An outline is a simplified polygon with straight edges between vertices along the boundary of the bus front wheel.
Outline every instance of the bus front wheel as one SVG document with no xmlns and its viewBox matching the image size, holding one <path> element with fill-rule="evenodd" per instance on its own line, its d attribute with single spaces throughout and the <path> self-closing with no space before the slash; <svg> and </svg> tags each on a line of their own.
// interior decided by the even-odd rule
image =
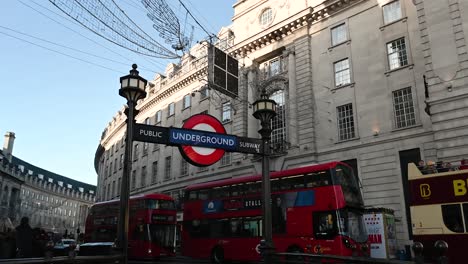
<svg viewBox="0 0 468 264">
<path fill-rule="evenodd" d="M 211 257 L 211 262 L 214 264 L 221 264 L 225 263 L 224 258 L 224 250 L 219 245 L 212 250 Z"/>
</svg>

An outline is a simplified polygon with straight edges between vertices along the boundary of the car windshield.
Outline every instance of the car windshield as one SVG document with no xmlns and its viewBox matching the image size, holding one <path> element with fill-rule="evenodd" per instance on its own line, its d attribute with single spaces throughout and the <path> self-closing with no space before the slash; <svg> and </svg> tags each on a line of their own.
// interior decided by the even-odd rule
<svg viewBox="0 0 468 264">
<path fill-rule="evenodd" d="M 75 241 L 71 240 L 66 240 L 61 242 L 63 242 L 63 244 L 68 244 L 66 245 L 71 244 Z"/>
<path fill-rule="evenodd" d="M 349 237 L 357 242 L 365 242 L 367 239 L 367 232 L 364 221 L 362 213 L 360 213 L 356 210 L 349 209 L 339 210 L 339 230 L 340 234 Z"/>
</svg>

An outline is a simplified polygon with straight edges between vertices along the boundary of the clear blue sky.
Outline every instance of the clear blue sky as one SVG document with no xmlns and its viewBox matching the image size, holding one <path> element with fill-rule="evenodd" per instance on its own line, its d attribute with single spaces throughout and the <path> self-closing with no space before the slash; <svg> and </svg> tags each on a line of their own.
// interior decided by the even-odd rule
<svg viewBox="0 0 468 264">
<path fill-rule="evenodd" d="M 14 0 L 2 2 L 0 21 L 0 98 L 1 102 L 0 129 L 2 146 L 5 132 L 10 131 L 16 134 L 13 155 L 34 165 L 70 178 L 92 184 L 97 184 L 97 175 L 94 169 L 94 156 L 102 132 L 106 125 L 126 101 L 118 95 L 120 77 L 127 74 L 133 62 L 139 65 L 140 75 L 151 81 L 156 72 L 162 72 L 169 61 L 141 56 L 116 46 L 73 22 L 63 13 L 48 1 L 42 0 Z M 211 33 L 217 33 L 220 27 L 230 25 L 233 12 L 232 6 L 236 0 L 182 0 L 201 24 Z M 159 34 L 152 28 L 152 22 L 147 18 L 142 5 L 139 0 L 114 0 L 124 11 L 148 33 L 155 36 Z M 177 0 L 166 0 L 177 14 L 183 15 L 182 8 Z M 203 39 L 208 35 L 199 28 L 195 28 L 194 41 Z M 196 25 L 192 20 L 187 23 Z"/>
</svg>

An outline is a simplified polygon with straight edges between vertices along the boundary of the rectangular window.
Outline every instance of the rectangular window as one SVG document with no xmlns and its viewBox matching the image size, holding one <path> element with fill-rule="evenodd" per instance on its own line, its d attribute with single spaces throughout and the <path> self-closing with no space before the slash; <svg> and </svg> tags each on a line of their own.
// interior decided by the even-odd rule
<svg viewBox="0 0 468 264">
<path fill-rule="evenodd" d="M 158 169 L 158 162 L 156 161 L 154 161 L 152 165 L 152 178 L 151 182 L 154 183 L 158 182 L 157 181 Z"/>
<path fill-rule="evenodd" d="M 138 159 L 139 151 L 139 146 L 140 145 L 136 144 L 134 146 L 134 151 L 133 160 L 137 160 Z"/>
<path fill-rule="evenodd" d="M 286 149 L 286 144 L 285 146 L 286 140 L 286 113 L 285 94 L 283 90 L 279 90 L 270 95 L 269 99 L 274 100 L 277 104 L 276 116 L 271 120 L 271 127 L 272 131 L 270 145 L 271 143 L 271 151 L 274 153 L 283 153 Z"/>
<path fill-rule="evenodd" d="M 117 158 L 115 158 L 114 163 L 114 173 L 116 173 L 117 172 L 118 162 Z"/>
<path fill-rule="evenodd" d="M 173 116 L 175 113 L 175 105 L 174 103 L 170 103 L 168 106 L 168 117 Z"/>
<path fill-rule="evenodd" d="M 335 85 L 338 86 L 336 87 L 352 83 L 351 82 L 350 73 L 349 60 L 348 58 L 345 59 L 334 63 L 335 81 Z"/>
<path fill-rule="evenodd" d="M 226 102 L 222 104 L 222 122 L 226 122 L 231 121 L 231 102 Z"/>
<path fill-rule="evenodd" d="M 184 159 L 182 157 L 181 162 L 181 176 L 188 176 L 189 172 L 188 167 L 189 169 L 188 162 Z"/>
<path fill-rule="evenodd" d="M 398 39 L 391 42 L 387 43 L 388 61 L 390 70 L 396 69 L 406 65 L 408 65 L 408 61 L 406 48 L 405 37 Z"/>
<path fill-rule="evenodd" d="M 124 154 L 121 154 L 120 157 L 119 169 L 122 169 L 124 161 Z"/>
<path fill-rule="evenodd" d="M 225 152 L 222 158 L 221 159 L 221 164 L 222 166 L 226 165 L 230 165 L 231 163 L 231 159 L 232 153 L 230 152 Z"/>
<path fill-rule="evenodd" d="M 337 117 L 339 140 L 346 140 L 354 138 L 355 136 L 354 120 L 352 104 L 348 104 L 341 106 L 337 107 Z"/>
<path fill-rule="evenodd" d="M 115 192 L 116 184 L 115 179 L 112 183 L 112 197 L 115 197 L 116 193 Z"/>
<path fill-rule="evenodd" d="M 134 170 L 132 171 L 131 184 L 131 188 L 132 190 L 136 188 L 136 170 Z"/>
<path fill-rule="evenodd" d="M 117 195 L 120 195 L 121 191 L 121 178 L 119 178 L 118 181 L 117 187 L 118 185 L 117 190 Z"/>
<path fill-rule="evenodd" d="M 147 173 L 146 166 L 143 166 L 141 172 L 141 187 L 145 187 L 146 185 L 146 177 Z"/>
<path fill-rule="evenodd" d="M 191 94 L 187 94 L 189 95 L 185 95 L 183 99 L 183 109 L 185 109 L 191 106 Z"/>
<path fill-rule="evenodd" d="M 200 92 L 200 99 L 204 99 L 208 97 L 209 97 L 209 89 L 207 88 L 201 88 L 199 92 Z"/>
<path fill-rule="evenodd" d="M 161 122 L 162 118 L 162 114 L 161 110 L 160 110 L 156 112 L 155 119 L 155 123 L 157 124 Z"/>
<path fill-rule="evenodd" d="M 165 179 L 170 179 L 171 177 L 171 156 L 167 156 L 165 159 L 165 175 L 164 173 Z"/>
<path fill-rule="evenodd" d="M 346 26 L 343 22 L 343 24 L 337 26 L 331 29 L 332 46 L 345 42 L 347 39 L 347 35 Z"/>
<path fill-rule="evenodd" d="M 395 1 L 383 6 L 383 10 L 384 24 L 387 24 L 398 20 L 402 18 L 402 14 L 401 10 L 400 1 L 398 0 L 396 1 Z"/>
<path fill-rule="evenodd" d="M 401 89 L 393 92 L 393 97 L 395 116 L 395 124 L 397 128 L 402 128 L 415 125 L 416 124 L 415 113 L 412 95 L 411 88 L 409 87 L 407 88 Z"/>
</svg>

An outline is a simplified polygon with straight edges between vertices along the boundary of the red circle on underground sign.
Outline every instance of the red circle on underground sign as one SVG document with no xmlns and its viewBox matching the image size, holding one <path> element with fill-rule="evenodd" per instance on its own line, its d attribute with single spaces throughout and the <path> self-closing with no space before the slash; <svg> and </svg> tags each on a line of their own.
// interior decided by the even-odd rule
<svg viewBox="0 0 468 264">
<path fill-rule="evenodd" d="M 187 161 L 194 165 L 199 166 L 208 166 L 213 164 L 220 160 L 223 156 L 226 150 L 183 145 L 178 147 L 182 155 Z M 227 134 L 226 133 L 225 129 L 221 122 L 214 117 L 210 115 L 206 114 L 198 114 L 191 117 L 183 124 L 182 128 L 187 129 L 199 130 L 204 131 L 223 134 Z"/>
</svg>

